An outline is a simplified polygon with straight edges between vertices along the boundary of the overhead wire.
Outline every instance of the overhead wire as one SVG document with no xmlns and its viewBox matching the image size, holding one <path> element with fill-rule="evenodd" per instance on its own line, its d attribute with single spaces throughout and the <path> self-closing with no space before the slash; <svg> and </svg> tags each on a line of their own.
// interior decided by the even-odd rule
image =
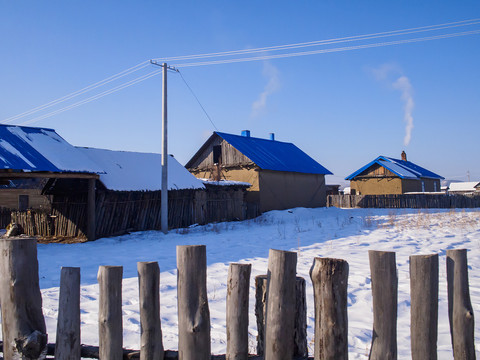
<svg viewBox="0 0 480 360">
<path fill-rule="evenodd" d="M 186 81 L 182 73 L 183 72 L 177 71 L 183 81 L 192 94 L 203 111 L 208 119 L 215 129 L 216 130 L 218 131 L 218 129 L 209 115 L 202 104 L 201 103 L 196 95 L 193 91 L 192 89 Z"/>
<path fill-rule="evenodd" d="M 16 120 L 56 105 L 62 102 L 69 100 L 99 87 L 105 85 L 146 67 L 150 64 L 147 60 L 134 66 L 102 80 L 69 94 L 40 106 L 34 108 L 22 113 L 3 120 L 2 123 L 10 123 Z"/>
<path fill-rule="evenodd" d="M 397 36 L 429 31 L 436 31 L 455 27 L 476 25 L 480 23 L 480 18 L 473 19 L 435 25 L 425 26 L 399 30 L 352 36 L 336 38 L 331 39 L 291 44 L 248 49 L 230 51 L 181 56 L 174 57 L 160 58 L 152 59 L 158 61 L 167 61 L 186 60 L 203 58 L 218 57 L 255 53 L 269 51 L 278 51 L 288 49 L 314 46 L 327 45 L 351 41 L 361 41 L 390 36 Z"/>
<path fill-rule="evenodd" d="M 261 52 L 270 51 L 277 51 L 298 48 L 333 44 L 350 41 L 357 41 L 368 40 L 381 37 L 405 35 L 419 32 L 432 31 L 462 26 L 470 26 L 480 23 L 480 18 L 471 19 L 454 22 L 397 30 L 361 35 L 337 38 L 324 40 L 299 43 L 250 49 L 211 53 L 192 55 L 163 58 L 163 61 L 170 61 L 187 60 L 216 57 L 222 57 L 236 55 L 244 55 Z M 121 78 L 148 66 L 149 61 L 145 61 L 132 67 L 86 87 L 40 106 L 34 108 L 22 113 L 3 120 L 3 123 L 10 123 L 16 120 L 46 109 L 71 99 Z M 239 62 L 235 60 L 231 62 Z"/>
<path fill-rule="evenodd" d="M 113 88 L 100 93 L 83 100 L 75 103 L 68 106 L 46 114 L 37 117 L 24 122 L 19 125 L 24 125 L 32 123 L 46 118 L 71 109 L 90 102 L 102 97 L 106 96 L 143 81 L 148 79 L 162 72 L 162 70 L 156 70 L 140 77 L 134 79 L 126 83 L 117 86 Z"/>
<path fill-rule="evenodd" d="M 338 52 L 411 43 L 478 34 L 480 30 L 475 30 L 399 40 L 332 48 L 297 52 L 287 52 L 279 54 L 270 54 L 248 57 L 243 56 L 231 59 L 225 59 L 206 61 L 197 61 L 182 63 L 183 61 L 216 57 L 224 57 L 236 55 L 246 55 L 270 51 L 283 51 L 306 47 L 327 45 L 355 41 L 362 41 L 389 36 L 397 36 L 428 31 L 442 30 L 455 27 L 475 25 L 480 23 L 480 18 L 434 25 L 362 35 L 352 36 L 340 38 L 283 45 L 241 50 L 192 55 L 155 59 L 165 61 L 180 61 L 172 64 L 177 68 L 181 68 L 235 63 L 257 61 Z M 9 123 L 59 104 L 143 69 L 149 65 L 149 61 L 145 61 L 100 81 L 45 104 L 6 119 L 1 123 Z M 140 76 L 120 85 L 65 107 L 26 121 L 21 124 L 27 124 L 38 121 L 87 103 L 121 90 L 125 88 L 146 80 L 158 74 L 161 70 Z M 215 128 L 215 125 L 193 91 L 180 73 L 183 80 Z"/>
<path fill-rule="evenodd" d="M 410 43 L 420 42 L 446 38 L 456 37 L 476 34 L 480 34 L 480 30 L 474 30 L 466 32 L 456 33 L 439 35 L 427 37 L 410 39 L 387 42 L 376 43 L 359 45 L 346 47 L 325 49 L 291 53 L 287 53 L 274 55 L 267 55 L 252 57 L 208 61 L 204 62 L 182 63 L 174 64 L 174 66 L 180 68 L 200 66 L 224 64 L 243 62 L 255 61 L 302 56 L 326 53 L 348 51 L 367 48 L 371 48 L 396 45 Z"/>
<path fill-rule="evenodd" d="M 175 64 L 175 67 L 182 68 L 197 66 L 215 65 L 222 64 L 256 61 L 292 57 L 311 55 L 315 54 L 339 52 L 344 51 L 348 51 L 360 49 L 395 45 L 407 43 L 426 41 L 450 37 L 463 36 L 480 33 L 480 29 L 466 32 L 446 34 L 428 37 L 393 41 L 389 42 L 377 43 L 338 48 L 325 49 L 303 52 L 279 54 L 275 55 L 267 55 L 255 57 L 245 58 L 227 59 L 214 61 L 179 64 Z M 46 118 L 90 102 L 102 97 L 118 91 L 130 86 L 148 79 L 163 71 L 159 70 L 134 79 L 126 83 L 66 107 L 32 119 L 20 124 L 28 124 L 45 119 Z"/>
</svg>

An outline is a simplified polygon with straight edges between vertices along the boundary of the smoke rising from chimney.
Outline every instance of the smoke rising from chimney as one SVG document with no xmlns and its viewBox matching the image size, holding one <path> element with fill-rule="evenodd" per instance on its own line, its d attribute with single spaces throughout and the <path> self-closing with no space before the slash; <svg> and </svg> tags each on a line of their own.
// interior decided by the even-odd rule
<svg viewBox="0 0 480 360">
<path fill-rule="evenodd" d="M 404 116 L 405 128 L 404 145 L 408 146 L 411 140 L 413 127 L 414 128 L 412 115 L 414 107 L 413 92 L 413 88 L 408 77 L 402 74 L 402 72 L 399 66 L 395 64 L 384 64 L 379 67 L 371 70 L 377 80 L 387 83 L 395 89 L 401 91 L 401 98 L 404 103 Z"/>
<path fill-rule="evenodd" d="M 393 87 L 401 92 L 401 97 L 404 102 L 404 113 L 405 131 L 404 144 L 405 146 L 409 145 L 413 128 L 414 127 L 412 114 L 414 106 L 413 94 L 413 90 L 411 84 L 409 80 L 406 76 L 401 76 L 393 83 Z"/>
<path fill-rule="evenodd" d="M 252 117 L 258 116 L 262 110 L 266 109 L 267 99 L 268 97 L 280 89 L 280 82 L 277 68 L 269 62 L 264 62 L 263 72 L 263 76 L 268 80 L 265 86 L 263 92 L 259 96 L 257 100 L 253 102 L 252 107 Z"/>
</svg>

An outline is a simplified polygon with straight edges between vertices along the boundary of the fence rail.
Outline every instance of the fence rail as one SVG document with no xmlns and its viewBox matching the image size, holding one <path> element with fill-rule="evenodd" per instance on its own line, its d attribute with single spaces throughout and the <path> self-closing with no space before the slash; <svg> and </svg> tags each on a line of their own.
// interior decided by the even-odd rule
<svg viewBox="0 0 480 360">
<path fill-rule="evenodd" d="M 403 194 L 399 195 L 327 195 L 327 207 L 354 208 L 441 208 L 476 208 L 480 207 L 480 195 L 457 195 L 443 194 L 439 195 L 427 194 Z"/>
<path fill-rule="evenodd" d="M 2 312 L 3 350 L 6 359 L 44 359 L 46 354 L 55 356 L 56 360 L 78 360 L 83 357 L 107 360 L 130 359 L 164 359 L 199 360 L 222 359 L 255 359 L 276 360 L 309 359 L 305 349 L 306 335 L 305 280 L 296 277 L 297 253 L 270 249 L 268 264 L 268 275 L 256 277 L 256 308 L 259 348 L 263 355 L 248 355 L 248 314 L 227 317 L 227 355 L 210 355 L 210 316 L 206 291 L 206 248 L 202 245 L 177 246 L 178 336 L 179 352 L 164 351 L 159 310 L 159 268 L 157 263 L 138 263 L 139 272 L 141 344 L 141 350 L 127 350 L 122 348 L 122 266 L 101 266 L 98 273 L 99 289 L 99 347 L 80 345 L 80 268 L 62 268 L 57 336 L 61 344 L 48 344 L 39 286 L 36 241 L 33 237 L 0 239 L 0 304 Z M 314 359 L 348 359 L 347 297 L 348 263 L 340 259 L 314 258 L 310 274 L 314 290 L 315 324 Z M 438 254 L 426 256 L 410 256 L 410 262 L 412 359 L 436 358 L 438 318 Z M 395 253 L 369 250 L 373 311 L 373 335 L 369 359 L 397 359 L 397 331 L 396 324 L 398 279 L 396 273 Z M 467 253 L 464 249 L 446 251 L 448 306 L 454 359 L 475 359 L 474 338 L 474 317 L 469 295 Z M 228 275 L 227 308 L 248 312 L 248 306 L 238 306 L 248 298 L 250 271 L 249 265 L 230 264 Z"/>
</svg>

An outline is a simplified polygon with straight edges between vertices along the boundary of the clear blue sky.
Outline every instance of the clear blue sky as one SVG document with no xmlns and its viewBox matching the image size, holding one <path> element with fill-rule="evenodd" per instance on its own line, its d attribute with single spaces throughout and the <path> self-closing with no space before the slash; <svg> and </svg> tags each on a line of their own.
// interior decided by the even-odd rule
<svg viewBox="0 0 480 360">
<path fill-rule="evenodd" d="M 480 179 L 480 34 L 392 46 L 252 62 L 181 68 L 182 74 L 220 131 L 236 133 L 249 128 L 253 136 L 266 137 L 274 131 L 277 140 L 294 143 L 336 175 L 327 178 L 327 183 L 336 183 L 379 155 L 398 157 L 404 149 L 410 160 L 449 179 L 466 181 L 468 170 L 472 181 Z M 149 59 L 264 47 L 368 34 L 480 18 L 480 3 L 476 1 L 194 1 L 10 1 L 0 0 L 0 121 L 62 97 Z M 123 150 L 161 152 L 161 76 L 157 76 L 100 99 L 30 124 L 34 126 L 54 128 L 61 136 L 74 145 Z M 169 78 L 169 150 L 182 164 L 186 163 L 211 133 L 215 130 L 178 74 L 170 73 Z M 22 124 L 36 117 L 64 107 L 156 69 L 152 64 L 129 77 L 41 112 L 10 122 Z M 394 38 L 376 39 L 369 43 L 480 29 L 478 25 Z M 406 132 L 405 107 L 413 120 L 410 143 L 404 144 Z M 353 45 L 348 43 L 329 46 L 334 47 Z"/>
</svg>

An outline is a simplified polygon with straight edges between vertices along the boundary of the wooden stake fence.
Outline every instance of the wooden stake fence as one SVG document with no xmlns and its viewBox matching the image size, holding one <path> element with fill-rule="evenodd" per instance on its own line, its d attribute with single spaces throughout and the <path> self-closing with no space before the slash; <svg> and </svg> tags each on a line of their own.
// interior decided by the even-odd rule
<svg viewBox="0 0 480 360">
<path fill-rule="evenodd" d="M 99 347 L 80 345 L 80 305 L 79 300 L 80 274 L 78 268 L 62 268 L 57 331 L 57 344 L 48 344 L 44 318 L 41 311 L 42 301 L 38 281 L 38 268 L 35 238 L 10 238 L 0 240 L 0 301 L 4 342 L 0 346 L 6 360 L 20 359 L 27 360 L 44 359 L 46 355 L 55 355 L 55 359 L 78 359 L 82 358 L 175 360 L 204 359 L 226 360 L 259 359 L 307 359 L 307 354 L 294 354 L 295 344 L 306 343 L 306 332 L 298 331 L 302 323 L 294 318 L 304 317 L 302 307 L 305 284 L 296 277 L 296 253 L 270 249 L 266 286 L 262 281 L 258 282 L 256 298 L 266 297 L 265 310 L 264 355 L 248 355 L 248 296 L 250 265 L 232 264 L 229 269 L 227 290 L 227 355 L 210 355 L 210 320 L 206 287 L 206 247 L 199 245 L 177 247 L 179 351 L 163 351 L 159 307 L 159 268 L 156 262 L 138 263 L 141 329 L 141 350 L 127 350 L 122 348 L 122 319 L 121 298 L 122 266 L 101 266 L 98 273 L 99 287 Z M 314 359 L 348 359 L 347 328 L 347 298 L 348 262 L 339 259 L 315 258 L 311 270 L 314 291 L 315 309 Z M 410 257 L 412 359 L 437 359 L 438 290 L 438 255 L 421 255 Z M 395 252 L 369 251 L 372 285 L 374 323 L 370 359 L 397 359 L 396 337 L 397 285 Z M 469 294 L 466 250 L 447 250 L 447 271 L 449 316 L 454 360 L 475 359 L 474 336 L 474 317 Z M 263 309 L 257 314 L 263 316 Z"/>
</svg>

